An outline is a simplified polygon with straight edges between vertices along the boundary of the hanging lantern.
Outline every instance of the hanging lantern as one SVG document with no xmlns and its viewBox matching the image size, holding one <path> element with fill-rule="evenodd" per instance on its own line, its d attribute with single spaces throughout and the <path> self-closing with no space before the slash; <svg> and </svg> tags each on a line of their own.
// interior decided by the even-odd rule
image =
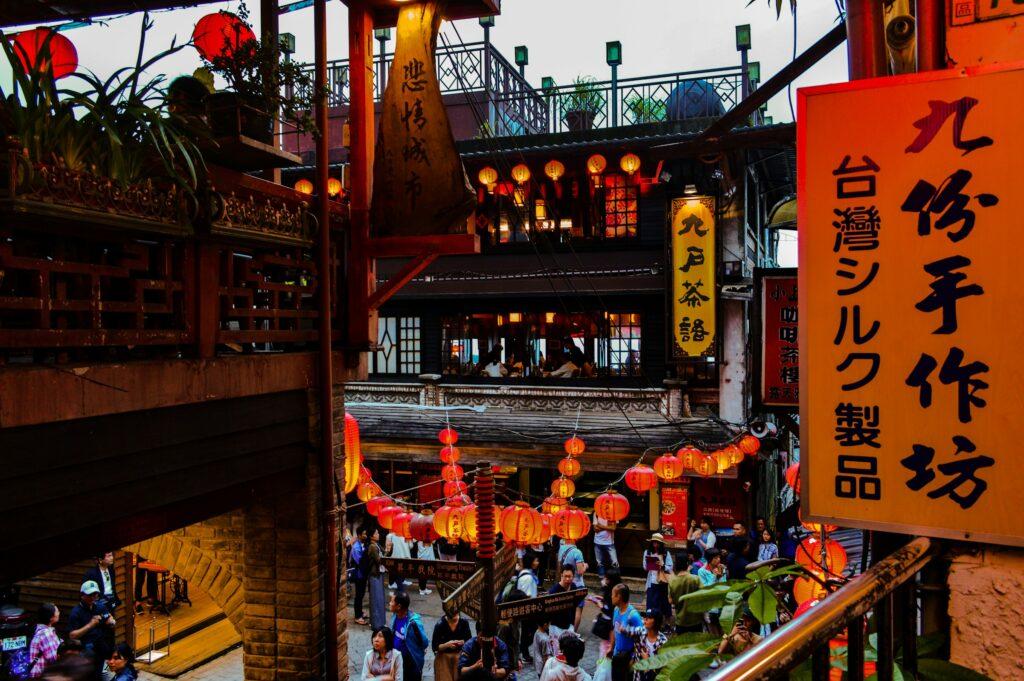
<svg viewBox="0 0 1024 681">
<path fill-rule="evenodd" d="M 830 524 L 821 524 L 809 521 L 802 521 L 802 511 L 798 508 L 798 518 L 804 528 L 816 534 L 820 534 L 823 528 L 828 534 L 838 529 L 838 526 Z"/>
<path fill-rule="evenodd" d="M 226 57 L 231 55 L 243 45 L 256 40 L 255 35 L 250 27 L 239 17 L 232 13 L 223 11 L 203 16 L 196 24 L 192 35 L 193 43 L 202 58 L 210 62 L 217 57 Z"/>
<path fill-rule="evenodd" d="M 357 495 L 360 501 L 368 503 L 373 498 L 381 494 L 381 488 L 375 483 L 369 480 L 368 482 L 360 483 L 357 488 Z"/>
<path fill-rule="evenodd" d="M 760 450 L 761 444 L 760 440 L 755 436 L 748 434 L 741 438 L 738 446 L 745 455 L 751 456 L 755 454 Z"/>
<path fill-rule="evenodd" d="M 821 540 L 817 537 L 812 536 L 804 538 L 798 545 L 796 551 L 796 562 L 809 570 L 824 570 L 830 574 L 838 576 L 846 566 L 848 561 L 847 553 L 840 543 L 831 539 L 826 540 L 824 546 L 824 566 L 822 566 L 823 554 Z"/>
<path fill-rule="evenodd" d="M 590 174 L 594 176 L 602 175 L 607 165 L 605 157 L 600 154 L 594 154 L 587 159 L 587 169 Z"/>
<path fill-rule="evenodd" d="M 450 464 L 442 467 L 441 474 L 442 479 L 447 482 L 452 482 L 460 480 L 464 477 L 464 470 L 459 464 Z"/>
<path fill-rule="evenodd" d="M 657 486 L 658 482 L 657 476 L 650 466 L 643 464 L 639 464 L 627 470 L 625 477 L 625 481 L 628 487 L 638 493 L 642 494 L 647 492 Z"/>
<path fill-rule="evenodd" d="M 391 530 L 397 535 L 407 538 L 411 538 L 410 531 L 410 523 L 413 518 L 413 513 L 403 511 L 393 515 Z"/>
<path fill-rule="evenodd" d="M 11 39 L 12 47 L 25 71 L 31 73 L 38 67 L 42 73 L 51 68 L 54 79 L 60 79 L 76 71 L 78 64 L 77 50 L 70 39 L 51 28 L 40 27 L 15 34 Z"/>
<path fill-rule="evenodd" d="M 574 506 L 570 506 L 566 509 L 561 511 L 554 516 L 554 523 L 552 529 L 552 533 L 569 541 L 576 541 L 589 533 L 590 529 L 590 522 L 586 513 Z"/>
<path fill-rule="evenodd" d="M 670 481 L 679 478 L 683 472 L 683 465 L 681 459 L 670 453 L 666 453 L 656 459 L 653 465 L 653 470 L 660 479 L 664 481 Z"/>
<path fill-rule="evenodd" d="M 511 171 L 511 176 L 515 182 L 521 186 L 530 180 L 531 174 L 529 167 L 526 165 L 521 163 L 513 167 Z"/>
<path fill-rule="evenodd" d="M 744 454 L 740 447 L 735 444 L 730 444 L 723 450 L 728 456 L 731 465 L 735 466 L 740 464 L 744 458 Z"/>
<path fill-rule="evenodd" d="M 565 167 L 559 160 L 550 160 L 544 167 L 544 172 L 553 182 L 557 182 L 564 175 Z"/>
<path fill-rule="evenodd" d="M 330 177 L 327 184 L 328 196 L 335 197 L 340 195 L 342 191 L 342 183 L 338 178 Z"/>
<path fill-rule="evenodd" d="M 542 528 L 542 521 L 541 514 L 532 508 L 526 502 L 520 501 L 502 511 L 500 522 L 500 529 L 506 540 L 520 544 L 527 544 L 534 543 L 541 534 Z"/>
<path fill-rule="evenodd" d="M 732 465 L 731 458 L 728 452 L 723 449 L 714 451 L 713 458 L 717 466 L 717 473 L 723 473 L 729 469 Z"/>
<path fill-rule="evenodd" d="M 346 412 L 344 416 L 344 470 L 345 474 L 344 481 L 344 495 L 352 492 L 360 481 L 360 475 L 362 468 L 362 457 L 358 422 L 352 415 Z"/>
<path fill-rule="evenodd" d="M 372 472 L 365 466 L 361 466 L 359 472 L 358 483 L 361 484 L 373 481 L 372 480 Z"/>
<path fill-rule="evenodd" d="M 478 542 L 478 510 L 476 505 L 471 503 L 463 506 L 462 525 L 462 532 L 460 538 L 468 543 L 474 544 Z"/>
<path fill-rule="evenodd" d="M 458 540 L 461 536 L 463 531 L 463 517 L 464 511 L 462 506 L 453 503 L 444 505 L 440 507 L 433 517 L 433 526 L 438 535 L 447 539 L 454 541 Z"/>
<path fill-rule="evenodd" d="M 487 187 L 489 191 L 493 191 L 494 186 L 497 182 L 498 178 L 498 173 L 493 167 L 486 166 L 479 171 L 478 176 L 478 180 L 482 186 Z"/>
<path fill-rule="evenodd" d="M 389 530 L 393 530 L 393 522 L 396 515 L 404 511 L 399 506 L 392 504 L 390 504 L 381 509 L 377 516 L 379 524 L 385 529 Z"/>
<path fill-rule="evenodd" d="M 676 455 L 680 460 L 685 470 L 693 470 L 695 467 L 697 459 L 703 455 L 701 451 L 691 446 L 686 446 L 679 450 Z"/>
<path fill-rule="evenodd" d="M 627 175 L 631 176 L 639 170 L 641 166 L 641 160 L 635 153 L 627 153 L 620 159 L 620 167 Z"/>
<path fill-rule="evenodd" d="M 579 460 L 569 457 L 567 457 L 560 460 L 557 466 L 558 470 L 563 476 L 571 478 L 575 477 L 580 473 L 582 468 Z"/>
<path fill-rule="evenodd" d="M 820 603 L 821 601 L 817 599 L 812 599 L 803 602 L 795 609 L 793 615 L 793 619 L 795 619 L 802 615 L 812 608 Z"/>
<path fill-rule="evenodd" d="M 440 450 L 440 460 L 446 464 L 455 464 L 460 460 L 461 454 L 459 449 L 450 445 L 447 445 Z"/>
<path fill-rule="evenodd" d="M 718 468 L 717 463 L 714 458 L 707 454 L 701 452 L 701 455 L 696 459 L 693 470 L 703 477 L 709 477 L 718 472 Z"/>
<path fill-rule="evenodd" d="M 309 179 L 303 178 L 295 182 L 294 189 L 298 192 L 307 195 L 312 195 L 314 191 L 314 185 Z"/>
<path fill-rule="evenodd" d="M 819 583 L 809 577 L 802 576 L 795 579 L 793 585 L 793 591 L 794 599 L 799 605 L 811 600 L 823 600 L 828 594 L 825 588 Z"/>
<path fill-rule="evenodd" d="M 450 499 L 464 495 L 468 490 L 468 485 L 462 480 L 446 481 L 443 486 L 444 497 Z"/>
<path fill-rule="evenodd" d="M 594 505 L 594 512 L 596 516 L 610 522 L 616 523 L 624 519 L 628 516 L 630 507 L 626 497 L 613 491 L 607 491 L 596 498 Z"/>
<path fill-rule="evenodd" d="M 431 542 L 436 541 L 439 537 L 433 526 L 433 514 L 428 510 L 423 513 L 415 514 L 409 524 L 410 530 L 411 538 L 417 541 L 425 542 L 427 541 Z"/>
<path fill-rule="evenodd" d="M 546 514 L 553 515 L 568 507 L 568 502 L 566 498 L 564 498 L 553 496 L 549 496 L 544 501 L 542 507 L 542 512 Z"/>
<path fill-rule="evenodd" d="M 581 439 L 574 435 L 565 441 L 564 448 L 568 456 L 573 457 L 579 457 L 585 450 L 585 442 Z"/>
<path fill-rule="evenodd" d="M 390 499 L 386 496 L 380 495 L 372 498 L 366 502 L 367 511 L 371 516 L 378 517 L 381 510 L 390 504 Z"/>
<path fill-rule="evenodd" d="M 795 494 L 800 495 L 800 472 L 799 463 L 795 463 L 788 467 L 785 472 L 785 479 L 787 483 L 793 490 Z"/>
<path fill-rule="evenodd" d="M 575 486 L 571 479 L 564 477 L 559 477 L 551 483 L 551 491 L 553 496 L 565 499 L 572 497 L 575 491 Z"/>
<path fill-rule="evenodd" d="M 538 537 L 533 543 L 536 544 L 542 544 L 548 541 L 552 535 L 552 526 L 553 520 L 551 515 L 541 513 L 541 531 Z"/>
<path fill-rule="evenodd" d="M 454 445 L 458 440 L 458 433 L 453 429 L 449 428 L 445 428 L 438 433 L 438 440 L 444 445 Z"/>
</svg>

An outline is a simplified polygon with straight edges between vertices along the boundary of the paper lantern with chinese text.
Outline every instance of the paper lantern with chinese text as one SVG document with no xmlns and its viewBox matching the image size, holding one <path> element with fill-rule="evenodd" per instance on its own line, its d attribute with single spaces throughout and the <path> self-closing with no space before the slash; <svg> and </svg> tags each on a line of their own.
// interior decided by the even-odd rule
<svg viewBox="0 0 1024 681">
<path fill-rule="evenodd" d="M 462 505 L 450 504 L 446 504 L 439 508 L 433 517 L 433 523 L 435 531 L 442 537 L 454 541 L 458 540 L 462 536 L 463 530 L 463 519 L 464 511 Z"/>
<path fill-rule="evenodd" d="M 357 496 L 360 500 L 360 501 L 368 503 L 373 498 L 381 494 L 381 487 L 372 481 L 367 481 L 369 482 L 360 483 L 357 488 Z"/>
<path fill-rule="evenodd" d="M 822 524 L 817 523 L 810 521 L 804 521 L 802 518 L 802 511 L 798 509 L 798 518 L 804 528 L 816 534 L 820 534 L 823 528 Z M 824 528 L 827 533 L 830 533 L 838 529 L 838 526 L 830 524 L 824 524 Z"/>
<path fill-rule="evenodd" d="M 391 528 L 392 532 L 400 536 L 407 538 L 411 538 L 410 529 L 410 523 L 413 518 L 414 514 L 403 510 L 403 511 L 394 515 Z"/>
<path fill-rule="evenodd" d="M 344 493 L 348 494 L 352 492 L 360 481 L 360 475 L 362 468 L 362 457 L 358 422 L 352 415 L 346 412 L 344 420 L 344 469 L 345 473 L 344 484 Z"/>
<path fill-rule="evenodd" d="M 378 517 L 381 510 L 390 504 L 390 499 L 386 496 L 380 495 L 372 498 L 366 502 L 367 511 L 371 516 Z"/>
<path fill-rule="evenodd" d="M 440 460 L 446 464 L 455 464 L 461 459 L 461 453 L 459 448 L 450 445 L 443 447 L 440 451 Z"/>
<path fill-rule="evenodd" d="M 787 483 L 793 490 L 795 494 L 800 495 L 800 473 L 799 462 L 788 467 L 785 472 L 785 479 Z"/>
<path fill-rule="evenodd" d="M 501 516 L 500 530 L 507 541 L 522 544 L 534 543 L 541 534 L 542 528 L 542 521 L 541 514 L 532 508 L 526 502 L 520 501 L 504 510 Z"/>
<path fill-rule="evenodd" d="M 309 179 L 303 178 L 295 182 L 294 189 L 298 192 L 307 195 L 312 195 L 314 191 L 314 185 Z"/>
<path fill-rule="evenodd" d="M 585 442 L 580 438 L 574 435 L 565 441 L 564 445 L 564 449 L 568 456 L 573 457 L 579 457 L 585 450 Z"/>
<path fill-rule="evenodd" d="M 625 477 L 625 481 L 628 487 L 638 493 L 643 494 L 649 491 L 657 486 L 658 480 L 657 476 L 651 467 L 644 464 L 639 464 L 627 470 Z"/>
<path fill-rule="evenodd" d="M 683 473 L 683 465 L 681 459 L 670 453 L 665 453 L 657 458 L 653 465 L 653 470 L 660 479 L 664 481 L 670 481 L 679 478 Z"/>
<path fill-rule="evenodd" d="M 389 530 L 393 530 L 393 524 L 395 516 L 404 511 L 398 505 L 391 504 L 381 509 L 377 516 L 379 524 L 385 529 Z"/>
<path fill-rule="evenodd" d="M 529 181 L 531 174 L 529 167 L 521 163 L 513 167 L 511 171 L 511 176 L 517 184 L 522 185 Z"/>
<path fill-rule="evenodd" d="M 70 39 L 51 28 L 41 27 L 14 34 L 11 39 L 11 45 L 25 71 L 32 73 L 38 66 L 40 72 L 45 72 L 48 68 L 52 69 L 53 77 L 59 79 L 74 73 L 78 65 L 77 51 Z"/>
<path fill-rule="evenodd" d="M 826 540 L 823 553 L 821 540 L 817 537 L 812 536 L 805 538 L 798 544 L 795 557 L 798 564 L 810 570 L 824 571 L 832 575 L 839 575 L 847 565 L 848 559 L 846 551 L 839 542 L 831 539 Z"/>
<path fill-rule="evenodd" d="M 235 53 L 239 47 L 257 39 L 252 30 L 241 18 L 225 10 L 203 16 L 196 24 L 192 36 L 194 45 L 202 58 L 210 62 L 217 57 L 226 57 Z"/>
<path fill-rule="evenodd" d="M 540 534 L 533 543 L 536 544 L 542 544 L 547 542 L 552 536 L 552 526 L 553 520 L 551 515 L 542 513 L 541 516 L 542 521 Z"/>
<path fill-rule="evenodd" d="M 564 174 L 565 170 L 564 164 L 557 160 L 550 160 L 544 167 L 544 172 L 553 182 L 557 182 Z"/>
<path fill-rule="evenodd" d="M 709 477 L 718 472 L 718 468 L 717 461 L 711 456 L 702 452 L 701 455 L 697 457 L 693 468 L 695 472 L 704 477 Z"/>
<path fill-rule="evenodd" d="M 699 449 L 691 446 L 686 446 L 677 451 L 676 455 L 680 460 L 685 470 L 693 470 L 695 467 L 697 459 L 703 455 Z"/>
<path fill-rule="evenodd" d="M 442 479 L 448 482 L 452 482 L 460 480 L 464 477 L 464 470 L 459 464 L 450 464 L 442 467 L 441 474 Z"/>
<path fill-rule="evenodd" d="M 572 478 L 578 475 L 581 471 L 581 465 L 578 459 L 567 457 L 560 460 L 557 466 L 558 469 L 561 474 L 566 477 Z"/>
<path fill-rule="evenodd" d="M 475 504 L 470 503 L 463 507 L 461 540 L 474 544 L 478 542 L 478 510 Z"/>
<path fill-rule="evenodd" d="M 464 495 L 468 490 L 468 485 L 462 480 L 446 481 L 443 486 L 443 490 L 444 496 L 448 499 Z"/>
<path fill-rule="evenodd" d="M 620 160 L 620 168 L 629 175 L 631 176 L 639 170 L 641 166 L 641 160 L 635 153 L 626 153 Z"/>
<path fill-rule="evenodd" d="M 575 489 L 574 483 L 569 479 L 565 477 L 560 477 L 552 482 L 551 487 L 552 496 L 567 499 L 573 496 Z"/>
<path fill-rule="evenodd" d="M 544 501 L 542 505 L 542 512 L 546 514 L 553 515 L 569 506 L 567 498 L 549 496 Z"/>
<path fill-rule="evenodd" d="M 454 429 L 446 428 L 438 432 L 438 440 L 444 445 L 453 445 L 457 443 L 459 435 Z"/>
<path fill-rule="evenodd" d="M 732 465 L 730 455 L 723 449 L 718 449 L 711 454 L 711 457 L 714 461 L 716 465 L 716 472 L 721 474 L 728 470 Z"/>
<path fill-rule="evenodd" d="M 599 175 L 604 172 L 607 165 L 605 157 L 600 154 L 594 154 L 587 159 L 587 170 L 592 175 Z"/>
<path fill-rule="evenodd" d="M 624 496 L 613 491 L 607 491 L 596 498 L 594 505 L 594 512 L 596 516 L 605 520 L 616 523 L 622 520 L 628 516 L 630 508 L 628 500 Z"/>
<path fill-rule="evenodd" d="M 727 454 L 731 465 L 736 466 L 742 462 L 744 458 L 744 454 L 738 445 L 732 444 L 726 446 L 723 451 Z"/>
<path fill-rule="evenodd" d="M 439 536 L 433 526 L 433 515 L 429 510 L 422 513 L 415 514 L 410 522 L 410 530 L 411 538 L 417 541 L 426 542 L 432 542 L 437 540 Z"/>
<path fill-rule="evenodd" d="M 793 587 L 794 600 L 799 604 L 812 600 L 820 600 L 825 598 L 828 594 L 825 588 L 818 582 L 808 577 L 799 577 L 794 580 Z"/>
<path fill-rule="evenodd" d="M 760 450 L 761 444 L 760 440 L 755 436 L 748 434 L 741 438 L 738 445 L 742 452 L 746 455 L 751 456 L 755 454 Z"/>
<path fill-rule="evenodd" d="M 574 542 L 588 534 L 590 530 L 590 522 L 587 514 L 575 506 L 571 506 L 566 509 L 555 514 L 552 529 L 552 533 L 566 540 Z"/>
</svg>

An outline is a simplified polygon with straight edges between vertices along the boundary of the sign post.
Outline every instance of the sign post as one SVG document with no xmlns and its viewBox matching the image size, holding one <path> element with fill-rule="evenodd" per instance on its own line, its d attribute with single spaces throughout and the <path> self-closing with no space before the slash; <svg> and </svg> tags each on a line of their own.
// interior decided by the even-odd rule
<svg viewBox="0 0 1024 681">
<path fill-rule="evenodd" d="M 461 582 L 472 576 L 477 570 L 477 565 L 472 562 L 385 558 L 382 563 L 389 573 L 399 573 L 406 577 L 428 579 L 437 581 L 454 582 Z"/>
<path fill-rule="evenodd" d="M 515 620 L 541 615 L 548 615 L 558 612 L 574 609 L 581 600 L 588 595 L 588 589 L 577 589 L 561 593 L 541 595 L 535 598 L 514 601 L 498 604 L 497 609 L 497 616 L 500 621 L 508 619 Z"/>
</svg>

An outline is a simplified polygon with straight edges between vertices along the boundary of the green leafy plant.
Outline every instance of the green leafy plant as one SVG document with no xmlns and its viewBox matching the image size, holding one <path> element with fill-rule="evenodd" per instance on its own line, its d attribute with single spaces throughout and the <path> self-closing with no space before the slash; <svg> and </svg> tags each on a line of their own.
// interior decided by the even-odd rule
<svg viewBox="0 0 1024 681">
<path fill-rule="evenodd" d="M 590 76 L 580 76 L 573 80 L 572 89 L 561 95 L 561 107 L 564 112 L 587 112 L 595 114 L 601 111 L 605 105 L 606 97 L 599 87 L 597 80 Z"/>
<path fill-rule="evenodd" d="M 662 100 L 658 100 L 652 97 L 646 97 L 635 95 L 626 99 L 625 104 L 631 115 L 632 122 L 637 124 L 651 122 L 657 122 L 665 120 L 667 110 L 666 103 Z"/>
</svg>

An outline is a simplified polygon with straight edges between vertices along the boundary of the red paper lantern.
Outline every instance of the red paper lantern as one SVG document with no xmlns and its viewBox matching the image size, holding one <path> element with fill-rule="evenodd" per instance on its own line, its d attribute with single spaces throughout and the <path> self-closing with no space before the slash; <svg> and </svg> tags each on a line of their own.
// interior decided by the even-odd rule
<svg viewBox="0 0 1024 681">
<path fill-rule="evenodd" d="M 644 464 L 639 464 L 629 469 L 626 473 L 625 480 L 628 487 L 638 493 L 642 494 L 647 492 L 656 487 L 658 483 L 657 476 L 651 467 Z"/>
<path fill-rule="evenodd" d="M 449 445 L 447 445 L 440 450 L 440 460 L 446 464 L 455 464 L 461 459 L 461 451 L 456 447 Z"/>
<path fill-rule="evenodd" d="M 630 507 L 628 500 L 624 496 L 613 491 L 609 491 L 597 497 L 594 506 L 594 512 L 596 516 L 605 520 L 616 523 L 622 520 L 628 516 Z"/>
<path fill-rule="evenodd" d="M 453 429 L 449 428 L 445 428 L 438 433 L 438 440 L 444 445 L 454 445 L 458 440 L 458 433 Z"/>
<path fill-rule="evenodd" d="M 746 455 L 751 456 L 755 454 L 760 450 L 761 444 L 760 440 L 755 436 L 748 434 L 741 438 L 738 445 L 742 452 Z"/>
<path fill-rule="evenodd" d="M 828 594 L 825 588 L 817 581 L 808 577 L 799 577 L 794 580 L 793 587 L 794 599 L 799 605 L 811 600 L 820 600 L 825 598 Z"/>
<path fill-rule="evenodd" d="M 802 511 L 798 510 L 798 518 L 804 528 L 819 535 L 822 531 L 823 525 L 818 523 L 802 520 Z M 838 526 L 830 524 L 824 524 L 824 529 L 828 534 L 838 529 Z"/>
<path fill-rule="evenodd" d="M 694 471 L 704 477 L 709 477 L 718 472 L 718 466 L 716 461 L 712 456 L 702 453 L 696 460 L 694 466 Z"/>
<path fill-rule="evenodd" d="M 566 499 L 572 497 L 575 491 L 575 486 L 571 479 L 564 477 L 560 477 L 553 481 L 550 488 L 553 496 L 556 497 Z"/>
<path fill-rule="evenodd" d="M 812 536 L 804 538 L 798 545 L 796 551 L 796 562 L 809 570 L 821 571 L 823 556 L 821 539 Z M 831 539 L 827 539 L 824 545 L 824 570 L 830 574 L 838 576 L 846 566 L 848 561 L 847 553 L 840 543 Z"/>
<path fill-rule="evenodd" d="M 796 609 L 793 614 L 793 618 L 795 619 L 802 615 L 812 608 L 820 603 L 820 600 L 816 599 L 810 599 L 812 600 L 807 600 L 800 604 Z"/>
<path fill-rule="evenodd" d="M 581 470 L 581 463 L 576 459 L 567 457 L 560 460 L 557 466 L 558 469 L 561 474 L 566 477 L 572 478 L 578 475 Z"/>
<path fill-rule="evenodd" d="M 462 505 L 450 504 L 446 504 L 439 509 L 433 516 L 433 525 L 435 530 L 440 536 L 453 541 L 457 540 L 462 536 L 464 511 Z"/>
<path fill-rule="evenodd" d="M 386 506 L 390 505 L 390 499 L 386 496 L 381 495 L 374 497 L 366 502 L 367 511 L 371 516 L 378 517 L 381 510 L 383 510 Z"/>
<path fill-rule="evenodd" d="M 687 446 L 680 449 L 676 454 L 677 458 L 679 458 L 685 470 L 691 470 L 695 468 L 697 459 L 703 455 L 702 451 L 692 446 Z"/>
<path fill-rule="evenodd" d="M 38 66 L 41 73 L 47 70 L 47 56 L 55 80 L 74 73 L 78 65 L 77 51 L 70 39 L 51 28 L 41 27 L 15 34 L 12 38 L 12 46 L 25 71 L 32 72 Z"/>
<path fill-rule="evenodd" d="M 562 510 L 568 507 L 568 503 L 567 499 L 553 496 L 549 496 L 544 501 L 542 507 L 542 512 L 546 514 L 553 515 Z"/>
<path fill-rule="evenodd" d="M 579 457 L 585 450 L 585 442 L 574 435 L 565 441 L 564 448 L 568 456 L 573 457 Z"/>
<path fill-rule="evenodd" d="M 411 521 L 415 515 L 412 513 L 403 511 L 394 515 L 391 528 L 392 532 L 400 536 L 411 539 L 410 526 Z"/>
<path fill-rule="evenodd" d="M 471 503 L 463 507 L 462 524 L 462 532 L 460 538 L 468 543 L 473 544 L 478 543 L 478 509 L 476 505 Z"/>
<path fill-rule="evenodd" d="M 344 493 L 347 494 L 352 492 L 360 481 L 360 475 L 363 468 L 359 428 L 357 420 L 350 413 L 345 413 L 344 420 Z"/>
<path fill-rule="evenodd" d="M 532 508 L 525 502 L 520 501 L 502 511 L 500 519 L 500 528 L 507 541 L 523 544 L 535 543 L 536 539 L 542 534 L 542 521 L 541 514 Z"/>
<path fill-rule="evenodd" d="M 232 55 L 242 46 L 257 39 L 250 27 L 239 17 L 231 12 L 220 11 L 203 17 L 196 23 L 192 36 L 194 45 L 202 58 L 210 62 L 217 57 L 224 57 Z"/>
<path fill-rule="evenodd" d="M 358 483 L 361 484 L 366 483 L 372 481 L 372 473 L 366 466 L 361 466 L 358 479 Z"/>
<path fill-rule="evenodd" d="M 660 479 L 664 481 L 670 481 L 679 478 L 683 473 L 683 463 L 679 458 L 670 453 L 665 453 L 656 459 L 653 466 L 653 470 Z"/>
<path fill-rule="evenodd" d="M 431 542 L 436 541 L 439 537 L 433 526 L 433 513 L 426 512 L 421 514 L 415 514 L 413 518 L 410 522 L 410 530 L 411 538 L 417 541 L 426 542 Z"/>
<path fill-rule="evenodd" d="M 737 466 L 744 460 L 744 454 L 738 445 L 730 444 L 723 449 L 729 458 L 730 465 Z"/>
<path fill-rule="evenodd" d="M 800 473 L 799 462 L 788 467 L 785 472 L 785 478 L 788 485 L 793 489 L 795 494 L 800 495 Z"/>
<path fill-rule="evenodd" d="M 552 533 L 561 537 L 569 541 L 576 541 L 589 533 L 590 529 L 590 522 L 587 514 L 573 505 L 566 509 L 557 513 L 554 517 L 554 523 L 552 529 Z"/>
<path fill-rule="evenodd" d="M 378 514 L 378 523 L 385 529 L 393 531 L 393 523 L 396 515 L 404 511 L 398 506 L 393 504 L 384 507 Z"/>
<path fill-rule="evenodd" d="M 537 544 L 542 544 L 548 541 L 552 535 L 552 526 L 553 520 L 551 515 L 542 512 L 541 517 L 542 521 L 541 526 L 541 533 L 534 543 Z"/>
<path fill-rule="evenodd" d="M 360 500 L 367 503 L 376 496 L 380 495 L 382 490 L 377 484 L 372 481 L 367 481 L 369 482 L 360 483 L 357 488 L 357 495 Z"/>
<path fill-rule="evenodd" d="M 444 496 L 449 499 L 455 497 L 463 496 L 468 490 L 467 484 L 461 480 L 445 481 L 443 488 Z"/>
<path fill-rule="evenodd" d="M 459 464 L 450 464 L 442 467 L 441 474 L 442 479 L 449 483 L 457 480 L 461 480 L 464 476 L 464 470 Z"/>
</svg>

